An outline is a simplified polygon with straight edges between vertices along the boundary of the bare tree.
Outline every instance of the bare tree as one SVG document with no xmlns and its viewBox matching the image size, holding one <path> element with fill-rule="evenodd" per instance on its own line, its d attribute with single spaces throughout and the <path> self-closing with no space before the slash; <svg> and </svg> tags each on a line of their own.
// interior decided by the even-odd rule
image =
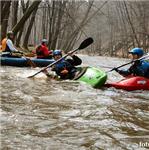
<svg viewBox="0 0 149 150">
<path fill-rule="evenodd" d="M 133 34 L 133 36 L 134 36 L 137 43 L 137 46 L 140 47 L 140 45 L 136 34 L 135 29 L 131 20 L 129 12 L 125 1 L 124 0 L 124 4 L 126 11 L 127 15 L 129 24 L 130 24 Z"/>
<path fill-rule="evenodd" d="M 14 27 L 13 29 L 12 29 L 15 35 L 17 34 L 17 33 L 22 27 L 26 21 L 30 16 L 34 10 L 35 9 L 37 8 L 41 1 L 42 0 L 37 0 L 39 1 L 33 1 L 33 3 L 31 5 L 27 10 L 23 16 L 20 20 Z"/>
<path fill-rule="evenodd" d="M 17 20 L 18 8 L 19 1 L 12 1 L 12 28 L 17 24 Z"/>
<path fill-rule="evenodd" d="M 23 32 L 23 28 L 24 30 L 25 22 L 20 29 L 18 35 L 16 39 L 16 46 L 19 47 L 20 47 L 20 42 Z M 24 0 L 21 0 L 21 8 L 20 9 L 22 8 L 23 15 L 28 8 L 29 6 L 29 0 L 25 3 Z M 22 10 L 20 10 L 20 11 L 21 11 Z"/>
<path fill-rule="evenodd" d="M 84 1 L 72 1 L 66 0 L 62 1 L 50 0 L 44 0 L 32 1 L 28 0 L 12 1 L 11 0 L 7 1 L 1 0 L 1 33 L 2 37 L 6 36 L 7 29 L 13 27 L 14 34 L 17 35 L 16 42 L 17 47 L 22 44 L 27 49 L 29 42 L 36 44 L 40 42 L 43 37 L 49 39 L 49 44 L 48 42 L 49 49 L 62 49 L 66 52 L 72 49 L 77 42 L 81 39 L 88 36 L 92 36 L 95 42 L 93 46 L 89 48 L 89 53 L 94 53 L 100 55 L 106 55 L 127 57 L 129 50 L 134 47 L 138 46 L 144 49 L 146 52 L 149 51 L 149 6 L 147 1 L 99 1 L 89 0 L 88 2 Z"/>
<path fill-rule="evenodd" d="M 6 35 L 8 25 L 8 21 L 10 12 L 11 0 L 7 0 L 9 1 L 0 1 L 1 3 L 1 39 L 2 39 L 7 36 Z"/>
<path fill-rule="evenodd" d="M 35 16 L 38 9 L 38 7 L 36 7 L 32 14 L 29 25 L 28 24 L 28 29 L 26 33 L 26 35 L 24 39 L 23 46 L 25 49 L 28 49 L 28 42 L 31 31 L 35 20 Z"/>
</svg>

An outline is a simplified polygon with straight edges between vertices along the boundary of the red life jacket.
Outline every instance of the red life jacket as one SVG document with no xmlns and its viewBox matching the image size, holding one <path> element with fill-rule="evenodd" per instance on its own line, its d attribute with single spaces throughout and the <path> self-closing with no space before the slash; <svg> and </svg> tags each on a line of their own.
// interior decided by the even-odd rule
<svg viewBox="0 0 149 150">
<path fill-rule="evenodd" d="M 42 45 L 38 45 L 36 49 L 36 53 L 38 57 L 39 56 L 44 55 L 43 51 L 41 51 Z"/>
</svg>

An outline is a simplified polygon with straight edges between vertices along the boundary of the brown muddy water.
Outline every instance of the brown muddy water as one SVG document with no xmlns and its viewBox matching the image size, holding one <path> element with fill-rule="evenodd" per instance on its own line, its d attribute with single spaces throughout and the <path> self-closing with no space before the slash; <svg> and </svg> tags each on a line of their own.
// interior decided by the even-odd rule
<svg viewBox="0 0 149 150">
<path fill-rule="evenodd" d="M 1 66 L 0 70 L 1 74 L 1 115 L 0 119 L 1 129 L 1 149 L 6 150 L 83 150 L 140 150 L 149 149 L 149 91 L 137 91 L 129 92 L 112 88 L 93 89 L 93 88 L 83 83 L 68 81 L 55 81 L 46 79 L 42 73 L 34 79 L 28 79 L 27 76 L 31 75 L 38 71 L 39 67 L 35 69 L 27 68 L 7 67 Z M 115 58 L 86 56 L 80 55 L 83 61 L 84 65 L 88 65 L 98 67 L 101 65 L 114 67 L 123 64 L 129 60 Z M 108 81 L 116 81 L 121 79 L 122 77 L 115 72 L 108 73 Z M 103 68 L 106 72 L 109 68 Z"/>
</svg>

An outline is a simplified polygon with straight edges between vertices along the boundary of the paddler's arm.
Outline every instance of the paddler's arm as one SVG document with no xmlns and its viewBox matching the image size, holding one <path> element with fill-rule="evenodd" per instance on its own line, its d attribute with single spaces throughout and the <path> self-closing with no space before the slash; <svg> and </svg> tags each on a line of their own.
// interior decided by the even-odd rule
<svg viewBox="0 0 149 150">
<path fill-rule="evenodd" d="M 58 80 L 59 78 L 57 75 L 51 74 L 46 70 L 41 71 L 50 79 L 54 79 Z"/>
<path fill-rule="evenodd" d="M 11 40 L 9 38 L 6 43 L 7 45 L 11 51 L 12 52 L 18 52 L 18 51 L 14 46 Z"/>
<path fill-rule="evenodd" d="M 129 69 L 127 70 L 120 70 L 116 68 L 112 69 L 114 70 L 120 74 L 121 75 L 125 77 L 131 75 L 131 71 Z"/>
<path fill-rule="evenodd" d="M 83 64 L 82 63 L 82 61 L 78 56 L 74 55 L 72 56 L 74 63 L 73 61 L 74 65 L 75 66 Z"/>
<path fill-rule="evenodd" d="M 9 48 L 10 49 L 12 54 L 15 53 L 13 54 L 18 53 L 23 54 L 23 52 L 21 52 L 14 47 L 14 45 L 10 39 L 8 39 L 6 43 Z"/>
<path fill-rule="evenodd" d="M 47 70 L 43 70 L 42 72 L 48 77 L 52 77 L 51 76 Z"/>
<path fill-rule="evenodd" d="M 74 66 L 81 65 L 82 61 L 79 57 L 71 53 L 71 51 L 67 54 L 70 54 L 68 55 L 72 57 L 72 59 L 67 59 L 67 60 L 70 64 Z"/>
</svg>

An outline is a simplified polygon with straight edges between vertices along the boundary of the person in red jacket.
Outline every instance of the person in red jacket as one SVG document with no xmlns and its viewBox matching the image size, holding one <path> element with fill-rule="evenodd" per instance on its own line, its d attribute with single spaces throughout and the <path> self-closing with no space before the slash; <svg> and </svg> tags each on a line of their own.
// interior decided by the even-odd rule
<svg viewBox="0 0 149 150">
<path fill-rule="evenodd" d="M 40 59 L 51 59 L 52 57 L 52 51 L 49 50 L 47 46 L 47 42 L 49 42 L 45 39 L 44 38 L 41 42 L 41 46 L 40 44 L 36 49 L 37 58 Z"/>
</svg>

